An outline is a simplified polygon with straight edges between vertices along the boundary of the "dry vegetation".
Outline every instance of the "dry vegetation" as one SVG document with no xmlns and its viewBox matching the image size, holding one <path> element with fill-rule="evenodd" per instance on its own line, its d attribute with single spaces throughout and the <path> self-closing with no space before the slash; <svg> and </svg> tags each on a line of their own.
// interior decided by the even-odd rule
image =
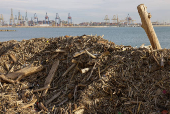
<svg viewBox="0 0 170 114">
<path fill-rule="evenodd" d="M 131 113 L 140 114 L 155 114 L 163 112 L 170 111 L 169 95 L 170 91 L 169 86 L 170 82 L 169 78 L 170 62 L 170 49 L 153 50 L 150 46 L 142 46 L 139 48 L 134 48 L 130 46 L 115 45 L 113 42 L 109 42 L 100 36 L 89 36 L 84 35 L 82 36 L 68 36 L 56 38 L 38 38 L 27 40 L 22 40 L 21 42 L 15 41 L 0 42 L 0 74 L 1 81 L 0 88 L 0 109 L 1 113 L 48 113 L 63 114 L 68 113 L 83 114 L 127 114 Z"/>
</svg>

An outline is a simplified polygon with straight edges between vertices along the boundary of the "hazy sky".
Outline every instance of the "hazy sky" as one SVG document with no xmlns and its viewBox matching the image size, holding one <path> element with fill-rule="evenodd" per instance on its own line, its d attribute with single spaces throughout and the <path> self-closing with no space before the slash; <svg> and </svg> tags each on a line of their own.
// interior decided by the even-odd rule
<svg viewBox="0 0 170 114">
<path fill-rule="evenodd" d="M 18 13 L 19 9 L 22 16 L 25 16 L 26 9 L 27 11 L 29 21 L 33 16 L 35 12 L 40 20 L 43 20 L 47 11 L 49 18 L 50 16 L 50 20 L 54 20 L 57 12 L 62 20 L 67 20 L 68 14 L 69 13 L 71 14 L 73 22 L 76 23 L 93 21 L 94 22 L 100 22 L 104 21 L 104 18 L 106 14 L 111 19 L 113 16 L 118 14 L 119 18 L 123 20 L 129 14 L 133 20 L 136 20 L 136 22 L 141 22 L 137 9 L 138 4 L 144 4 L 147 6 L 147 10 L 152 16 L 151 21 L 155 21 L 166 22 L 170 23 L 170 0 L 0 0 L 0 14 L 3 14 L 5 21 L 9 21 L 11 10 L 12 7 L 14 16 L 19 14 Z"/>
</svg>

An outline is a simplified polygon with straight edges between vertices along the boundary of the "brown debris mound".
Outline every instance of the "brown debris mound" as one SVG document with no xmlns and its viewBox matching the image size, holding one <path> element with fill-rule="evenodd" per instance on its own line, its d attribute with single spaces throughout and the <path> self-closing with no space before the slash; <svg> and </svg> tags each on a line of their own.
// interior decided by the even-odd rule
<svg viewBox="0 0 170 114">
<path fill-rule="evenodd" d="M 69 36 L 56 38 L 38 38 L 27 40 L 22 40 L 21 42 L 15 41 L 0 42 L 0 89 L 1 94 L 0 97 L 1 102 L 0 105 L 0 109 L 1 113 L 59 113 L 61 114 L 70 113 L 80 114 L 97 113 L 101 114 L 106 113 L 124 114 L 133 113 L 150 113 L 155 114 L 163 112 L 170 112 L 170 106 L 169 99 L 170 92 L 169 85 L 170 53 L 170 49 L 154 50 L 149 46 L 142 46 L 139 48 L 134 48 L 130 46 L 115 45 L 113 42 L 109 42 L 100 36 L 92 36 L 85 35 L 73 37 Z"/>
</svg>

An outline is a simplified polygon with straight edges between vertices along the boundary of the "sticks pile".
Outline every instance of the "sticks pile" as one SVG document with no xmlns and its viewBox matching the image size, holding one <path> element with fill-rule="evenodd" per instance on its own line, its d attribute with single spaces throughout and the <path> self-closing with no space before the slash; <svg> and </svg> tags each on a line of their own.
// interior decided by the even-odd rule
<svg viewBox="0 0 170 114">
<path fill-rule="evenodd" d="M 131 113 L 158 113 L 164 111 L 170 111 L 169 98 L 169 87 L 170 51 L 169 49 L 154 50 L 150 47 L 143 46 L 139 48 L 134 48 L 130 46 L 116 45 L 112 42 L 109 42 L 100 36 L 95 36 L 83 35 L 83 36 L 51 38 L 40 38 L 27 40 L 11 43 L 11 41 L 1 43 L 0 48 L 5 49 L 0 57 L 0 64 L 1 94 L 0 99 L 2 102 L 0 105 L 2 112 L 8 112 L 12 113 L 21 112 L 27 113 L 29 112 L 36 113 L 34 112 L 67 113 Z M 12 46 L 12 48 L 6 48 Z"/>
</svg>

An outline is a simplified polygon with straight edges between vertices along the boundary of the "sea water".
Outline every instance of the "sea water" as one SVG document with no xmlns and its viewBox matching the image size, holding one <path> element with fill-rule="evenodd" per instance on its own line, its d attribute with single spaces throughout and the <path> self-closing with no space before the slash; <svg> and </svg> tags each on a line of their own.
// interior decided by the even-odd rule
<svg viewBox="0 0 170 114">
<path fill-rule="evenodd" d="M 24 39 L 27 40 L 27 39 L 44 37 L 47 38 L 54 38 L 56 37 L 68 35 L 73 36 L 80 36 L 85 34 L 88 35 L 104 35 L 104 38 L 108 40 L 113 42 L 118 45 L 130 45 L 134 47 L 138 47 L 143 44 L 147 45 L 151 45 L 150 44 L 149 40 L 144 30 L 140 27 L 103 27 L 101 28 L 0 28 L 1 29 L 15 30 L 17 31 L 5 32 L 0 32 L 0 40 L 1 42 L 11 40 L 15 40 L 20 41 Z M 156 31 L 157 36 L 162 48 L 169 48 L 170 50 L 170 27 L 154 27 L 155 33 Z"/>
</svg>

